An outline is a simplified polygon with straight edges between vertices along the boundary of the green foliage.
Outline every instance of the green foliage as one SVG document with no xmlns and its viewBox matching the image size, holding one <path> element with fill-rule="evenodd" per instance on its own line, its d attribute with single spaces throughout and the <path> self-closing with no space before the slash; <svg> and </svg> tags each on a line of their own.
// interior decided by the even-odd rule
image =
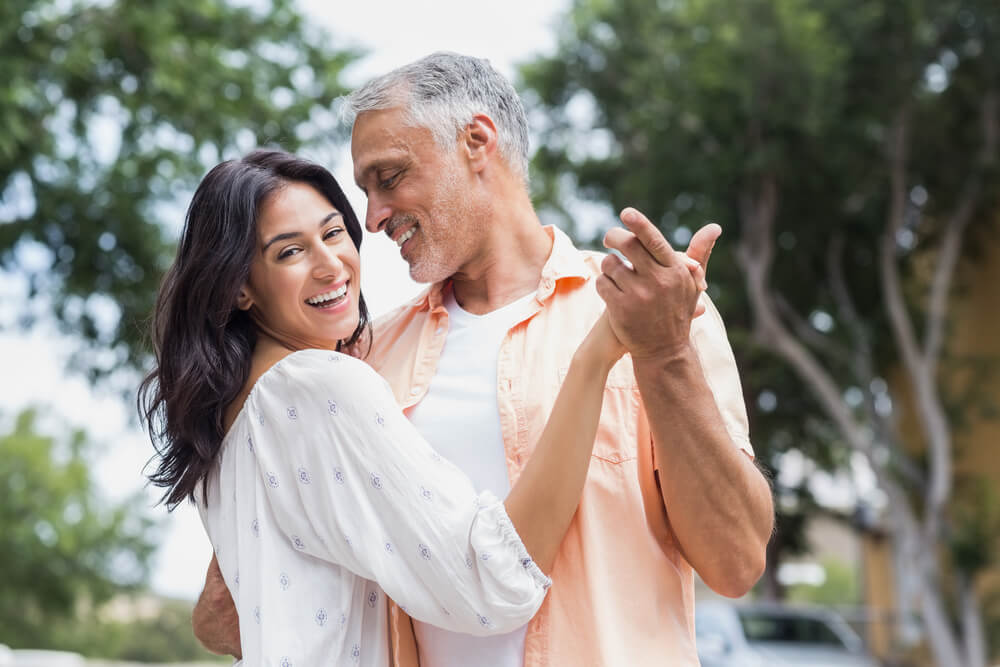
<svg viewBox="0 0 1000 667">
<path fill-rule="evenodd" d="M 859 580 L 859 573 L 854 568 L 836 559 L 829 558 L 821 560 L 821 564 L 825 572 L 825 580 L 819 585 L 796 584 L 787 588 L 787 599 L 791 602 L 832 606 L 853 606 L 862 602 Z"/>
<path fill-rule="evenodd" d="M 143 501 L 134 497 L 114 506 L 101 499 L 88 469 L 93 448 L 79 431 L 65 445 L 37 432 L 34 412 L 21 413 L 12 432 L 0 438 L 0 495 L 4 499 L 0 506 L 0 642 L 13 647 L 41 647 L 49 645 L 51 624 L 74 621 L 79 614 L 100 604 L 118 593 L 143 586 L 148 576 L 148 560 L 154 548 L 151 521 L 140 512 Z"/>
<path fill-rule="evenodd" d="M 253 8 L 233 6 L 222 0 L 170 1 L 5 0 L 0 6 L 0 59 L 5 69 L 0 90 L 0 268 L 29 272 L 31 296 L 43 295 L 50 308 L 24 310 L 25 324 L 54 312 L 65 330 L 114 355 L 79 355 L 78 362 L 96 375 L 124 364 L 138 365 L 145 351 L 141 343 L 158 282 L 171 256 L 173 234 L 162 223 L 179 227 L 181 215 L 175 208 L 206 170 L 222 158 L 237 155 L 257 145 L 274 144 L 296 151 L 306 142 L 332 138 L 331 102 L 345 91 L 338 81 L 342 69 L 356 57 L 298 15 L 291 0 L 253 3 Z M 24 260 L 31 250 L 44 250 L 42 266 Z"/>
<path fill-rule="evenodd" d="M 47 646 L 54 649 L 72 651 L 89 657 L 120 661 L 161 663 L 166 662 L 214 661 L 230 665 L 233 659 L 211 654 L 199 644 L 191 629 L 192 602 L 164 599 L 145 596 L 117 599 L 108 606 L 125 608 L 132 613 L 128 618 L 112 618 L 107 608 L 74 620 L 57 622 L 51 625 Z"/>
<path fill-rule="evenodd" d="M 743 378 L 758 460 L 773 468 L 784 451 L 795 448 L 827 470 L 847 464 L 848 451 L 800 378 L 752 339 L 753 318 L 734 248 L 772 183 L 776 210 L 773 234 L 776 258 L 767 283 L 777 294 L 783 317 L 802 342 L 815 352 L 838 386 L 873 399 L 887 388 L 873 389 L 853 350 L 860 339 L 873 350 L 875 376 L 897 362 L 879 288 L 877 248 L 887 220 L 892 192 L 888 152 L 893 124 L 904 119 L 906 223 L 897 245 L 906 283 L 917 296 L 926 292 L 926 273 L 916 269 L 924 249 L 933 250 L 943 228 L 973 188 L 977 188 L 965 260 L 976 257 L 976 237 L 995 232 L 995 212 L 1000 204 L 1000 172 L 980 158 L 984 142 L 983 101 L 1000 87 L 1000 6 L 993 0 L 905 0 L 897 3 L 860 0 L 575 0 L 563 25 L 556 53 L 523 66 L 521 71 L 528 104 L 544 121 L 534 168 L 536 202 L 574 228 L 568 202 L 579 197 L 645 210 L 669 238 L 683 245 L 688 234 L 712 219 L 725 229 L 709 267 L 711 294 L 723 312 Z M 860 324 L 852 329 L 834 287 L 832 266 L 841 274 Z M 863 422 L 866 404 L 853 404 Z"/>
</svg>

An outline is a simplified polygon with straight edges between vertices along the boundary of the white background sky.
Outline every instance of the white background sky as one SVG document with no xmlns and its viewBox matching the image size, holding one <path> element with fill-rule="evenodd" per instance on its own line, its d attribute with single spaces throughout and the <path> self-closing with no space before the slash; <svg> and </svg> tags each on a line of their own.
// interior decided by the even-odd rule
<svg viewBox="0 0 1000 667">
<path fill-rule="evenodd" d="M 555 49 L 557 17 L 568 7 L 568 0 L 508 0 L 502 3 L 471 3 L 458 0 L 437 0 L 432 3 L 299 0 L 304 11 L 334 35 L 330 48 L 362 47 L 370 53 L 346 73 L 345 83 L 355 86 L 374 76 L 439 49 L 488 58 L 505 75 L 512 78 L 516 64 Z M 44 426 L 64 424 L 85 428 L 100 448 L 92 469 L 101 490 L 108 498 L 121 499 L 143 488 L 142 467 L 153 451 L 148 438 L 128 423 L 133 406 L 123 404 L 118 396 L 93 390 L 84 379 L 65 375 L 65 352 L 69 345 L 44 324 L 30 335 L 11 332 L 0 333 L 0 368 L 4 368 L 0 389 L 0 412 L 5 418 L 0 430 L 6 430 L 17 411 L 32 404 L 40 407 Z M 193 599 L 199 592 L 211 550 L 194 508 L 185 505 L 168 516 L 162 506 L 151 510 L 154 516 L 165 519 L 160 532 L 162 546 L 156 557 L 152 586 L 156 592 Z M 420 289 L 408 278 L 405 264 L 388 238 L 366 235 L 362 253 L 363 269 L 362 286 L 372 312 L 380 313 L 399 303 Z M 360 217 L 364 216 L 365 198 L 352 183 L 349 151 L 345 145 L 332 168 Z M 0 321 L 8 321 L 12 301 L 23 297 L 23 287 L 14 276 L 0 277 Z M 150 488 L 142 497 L 152 506 L 159 494 Z"/>
</svg>

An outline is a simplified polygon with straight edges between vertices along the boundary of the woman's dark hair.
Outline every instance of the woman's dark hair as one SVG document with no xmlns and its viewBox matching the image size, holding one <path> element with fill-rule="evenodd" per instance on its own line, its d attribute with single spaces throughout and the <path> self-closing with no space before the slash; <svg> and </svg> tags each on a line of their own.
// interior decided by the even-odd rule
<svg viewBox="0 0 1000 667">
<path fill-rule="evenodd" d="M 261 208 L 273 195 L 292 182 L 312 186 L 342 214 L 346 229 L 355 246 L 360 249 L 363 231 L 349 203 L 333 176 L 319 165 L 281 151 L 258 150 L 243 158 L 219 163 L 201 181 L 190 204 L 175 259 L 160 288 L 152 320 L 152 341 L 157 365 L 139 387 L 138 406 L 160 459 L 150 482 L 166 489 L 163 498 L 170 510 L 186 498 L 193 498 L 198 483 L 205 480 L 223 441 L 225 411 L 238 396 L 248 379 L 258 329 L 248 313 L 236 307 L 237 295 L 249 277 L 251 262 L 258 249 L 257 221 Z M 356 349 L 372 339 L 368 313 L 363 296 L 359 299 L 360 324 L 343 346 Z"/>
</svg>

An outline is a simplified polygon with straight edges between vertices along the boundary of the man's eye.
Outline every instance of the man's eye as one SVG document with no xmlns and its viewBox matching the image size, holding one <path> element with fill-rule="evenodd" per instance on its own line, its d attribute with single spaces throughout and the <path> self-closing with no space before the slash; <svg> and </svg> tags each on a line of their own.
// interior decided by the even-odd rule
<svg viewBox="0 0 1000 667">
<path fill-rule="evenodd" d="M 391 188 L 397 181 L 402 172 L 395 172 L 394 174 L 387 178 L 380 180 L 379 185 L 383 188 Z"/>
</svg>

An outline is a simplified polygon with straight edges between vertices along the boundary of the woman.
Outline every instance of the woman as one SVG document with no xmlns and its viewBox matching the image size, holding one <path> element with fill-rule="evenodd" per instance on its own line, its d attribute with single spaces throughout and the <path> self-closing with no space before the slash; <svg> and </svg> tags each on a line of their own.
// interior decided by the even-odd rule
<svg viewBox="0 0 1000 667">
<path fill-rule="evenodd" d="M 325 169 L 285 153 L 260 150 L 241 160 L 221 163 L 205 177 L 192 199 L 175 262 L 162 285 L 153 322 L 157 365 L 140 389 L 140 402 L 161 460 L 151 481 L 168 489 L 164 497 L 171 508 L 186 498 L 195 499 L 240 615 L 243 658 L 248 665 L 388 664 L 385 594 L 417 619 L 463 633 L 502 633 L 525 624 L 540 606 L 550 581 L 541 568 L 549 567 L 577 504 L 586 474 L 608 372 L 624 351 L 602 317 L 577 351 L 537 450 L 503 504 L 487 492 L 478 494 L 459 470 L 436 455 L 399 410 L 386 383 L 362 361 L 340 351 L 363 350 L 371 333 L 360 287 L 360 225 L 338 185 Z"/>
</svg>

